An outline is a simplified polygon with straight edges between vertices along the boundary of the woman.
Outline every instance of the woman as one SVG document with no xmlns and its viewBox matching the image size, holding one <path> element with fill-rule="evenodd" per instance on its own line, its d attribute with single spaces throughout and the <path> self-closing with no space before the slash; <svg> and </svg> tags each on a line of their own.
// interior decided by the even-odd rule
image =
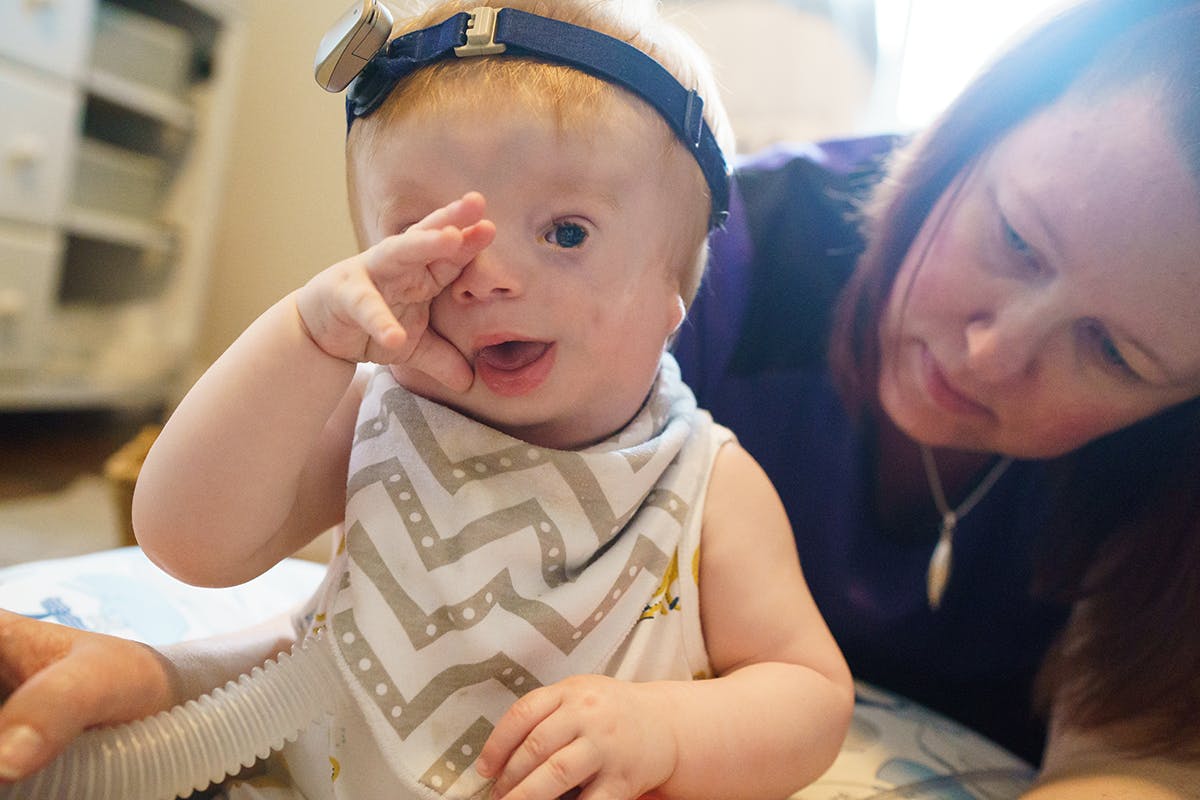
<svg viewBox="0 0 1200 800">
<path fill-rule="evenodd" d="M 702 404 L 732 428 L 768 471 L 787 503 L 809 583 L 855 674 L 937 707 L 1035 761 L 1041 761 L 1046 714 L 1054 719 L 1045 764 L 1048 776 L 1100 759 L 1108 772 L 1159 770 L 1158 782 L 1197 791 L 1200 778 L 1200 344 L 1200 41 L 1200 3 L 1097 0 L 1062 12 L 997 62 L 925 134 L 896 151 L 891 140 L 840 142 L 818 150 L 760 158 L 738 174 L 745 211 L 715 245 L 711 280 L 680 339 L 680 361 Z M 1033 707 L 1035 677 L 1042 716 Z"/>
<path fill-rule="evenodd" d="M 1200 153 L 1197 88 L 1200 3 L 1091 0 L 1049 23 L 992 68 L 924 135 L 888 160 L 887 176 L 835 162 L 885 150 L 877 139 L 791 159 L 773 155 L 739 174 L 740 202 L 679 345 L 680 359 L 701 399 L 768 469 L 788 504 L 809 583 L 858 676 L 932 704 L 1035 759 L 1041 754 L 1042 721 L 1030 711 L 1034 675 L 1052 724 L 1036 798 L 1190 797 L 1199 785 L 1200 567 L 1200 409 Z M 7 733 L 32 724 L 10 744 L 28 768 L 42 762 L 84 725 L 137 717 L 217 678 L 170 667 L 146 649 L 0 614 L 0 684 L 25 687 L 0 712 L 0 776 Z M 864 238 L 846 215 L 872 193 Z M 113 666 L 121 661 L 143 669 L 141 686 Z M 754 245 L 748 261 L 736 240 L 745 234 Z"/>
</svg>

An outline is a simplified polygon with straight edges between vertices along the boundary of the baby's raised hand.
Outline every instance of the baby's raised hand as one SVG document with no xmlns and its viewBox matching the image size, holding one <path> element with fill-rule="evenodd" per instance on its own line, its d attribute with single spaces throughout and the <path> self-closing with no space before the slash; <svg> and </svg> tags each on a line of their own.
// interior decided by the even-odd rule
<svg viewBox="0 0 1200 800">
<path fill-rule="evenodd" d="M 482 750 L 476 767 L 482 776 L 495 779 L 491 797 L 496 800 L 555 800 L 580 787 L 579 800 L 626 800 L 641 797 L 670 779 L 677 762 L 677 746 L 670 725 L 670 713 L 658 685 L 626 682 L 599 675 L 579 675 L 533 691 L 520 698 L 500 720 Z"/>
<path fill-rule="evenodd" d="M 365 251 L 320 272 L 295 295 L 299 315 L 311 339 L 327 354 L 350 362 L 402 363 L 424 372 L 453 389 L 465 392 L 474 377 L 464 356 L 429 326 L 430 304 L 494 238 L 494 225 L 483 217 L 486 202 L 480 193 L 472 192 L 435 211 L 401 233 L 383 239 Z"/>
</svg>

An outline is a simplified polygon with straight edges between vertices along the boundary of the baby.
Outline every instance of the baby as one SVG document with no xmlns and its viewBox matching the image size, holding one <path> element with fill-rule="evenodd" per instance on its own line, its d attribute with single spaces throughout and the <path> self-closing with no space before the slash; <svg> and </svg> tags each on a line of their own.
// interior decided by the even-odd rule
<svg viewBox="0 0 1200 800">
<path fill-rule="evenodd" d="M 232 797 L 482 797 L 547 800 L 578 790 L 582 798 L 782 798 L 820 775 L 837 754 L 854 704 L 849 673 L 806 588 L 781 502 L 755 461 L 694 402 L 666 348 L 701 280 L 708 231 L 723 218 L 728 180 L 719 140 L 727 129 L 700 55 L 647 4 L 578 0 L 549 3 L 527 0 L 498 10 L 445 1 L 398 25 L 397 36 L 350 88 L 347 154 L 350 206 L 362 252 L 324 270 L 258 318 L 187 394 L 149 454 L 137 485 L 134 513 L 138 541 L 156 562 L 181 579 L 204 585 L 234 584 L 259 574 L 330 527 L 341 526 L 325 583 L 297 623 L 297 633 L 330 636 L 349 691 L 342 710 L 286 748 L 280 765 L 288 789 L 233 785 Z M 469 33 L 485 45 L 461 50 Z"/>
</svg>

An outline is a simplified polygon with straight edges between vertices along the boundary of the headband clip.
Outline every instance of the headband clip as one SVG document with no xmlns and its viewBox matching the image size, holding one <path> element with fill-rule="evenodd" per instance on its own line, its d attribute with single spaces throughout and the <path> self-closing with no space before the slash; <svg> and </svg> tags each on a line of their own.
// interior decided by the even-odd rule
<svg viewBox="0 0 1200 800">
<path fill-rule="evenodd" d="M 497 9 L 492 7 L 477 7 L 471 11 L 466 31 L 467 41 L 465 45 L 454 48 L 454 54 L 460 58 L 505 53 L 506 45 L 495 41 L 497 15 Z"/>
</svg>

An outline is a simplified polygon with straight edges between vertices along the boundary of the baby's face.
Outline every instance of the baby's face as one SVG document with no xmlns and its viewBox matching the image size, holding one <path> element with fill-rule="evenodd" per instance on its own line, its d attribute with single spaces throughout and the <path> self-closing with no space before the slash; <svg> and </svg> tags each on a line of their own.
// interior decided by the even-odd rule
<svg viewBox="0 0 1200 800">
<path fill-rule="evenodd" d="M 519 438 L 547 447 L 575 448 L 602 439 L 620 428 L 636 413 L 652 385 L 661 351 L 684 314 L 679 294 L 681 207 L 696 208 L 680 200 L 695 192 L 694 164 L 649 111 L 619 98 L 595 110 L 588 130 L 562 126 L 551 117 L 508 99 L 455 103 L 453 108 L 407 115 L 378 133 L 373 152 L 360 154 L 355 177 L 360 223 L 370 245 L 398 233 L 433 210 L 474 189 L 487 199 L 487 217 L 497 226 L 495 239 L 432 304 L 431 325 L 464 354 L 474 371 L 474 383 L 466 393 L 455 393 L 420 372 L 394 366 L 396 378 L 413 391 L 444 403 Z"/>
</svg>

